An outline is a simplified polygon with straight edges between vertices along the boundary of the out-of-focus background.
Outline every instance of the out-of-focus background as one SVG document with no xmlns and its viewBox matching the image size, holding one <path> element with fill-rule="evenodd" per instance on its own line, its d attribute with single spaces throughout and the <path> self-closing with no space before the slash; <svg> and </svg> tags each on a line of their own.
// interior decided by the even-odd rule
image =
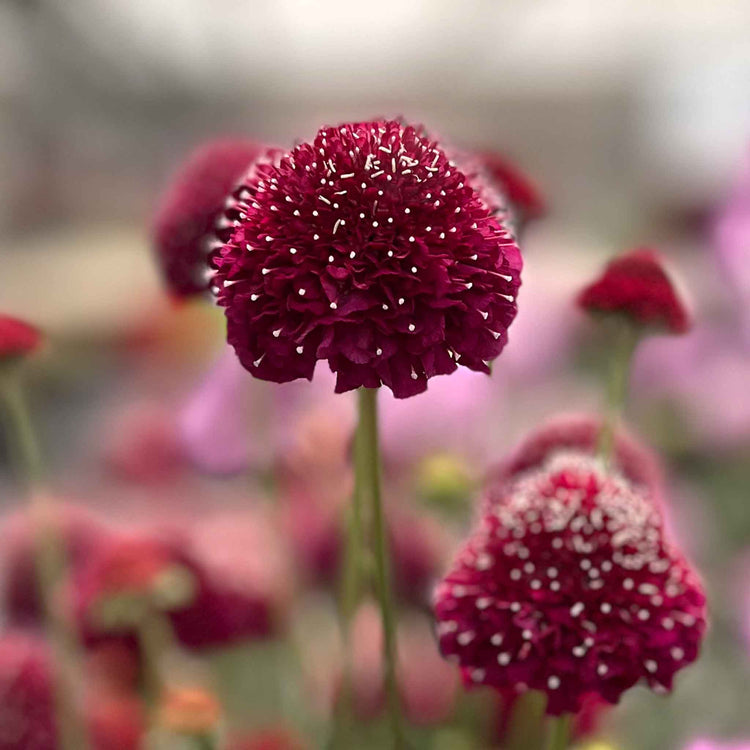
<svg viewBox="0 0 750 750">
<path fill-rule="evenodd" d="M 637 355 L 628 420 L 662 454 L 670 477 L 672 523 L 709 583 L 713 627 L 702 660 L 679 678 L 670 699 L 637 690 L 607 716 L 597 732 L 623 750 L 684 748 L 693 737 L 750 738 L 746 687 L 750 681 L 750 3 L 747 0 L 6 0 L 0 4 L 0 312 L 17 315 L 41 327 L 49 341 L 28 369 L 28 393 L 55 494 L 92 510 L 112 525 L 165 528 L 178 519 L 215 521 L 217 542 L 201 542 L 228 559 L 210 560 L 236 574 L 238 562 L 228 552 L 226 520 L 251 505 L 247 495 L 267 496 L 270 476 L 282 465 L 292 476 L 328 460 L 345 485 L 346 471 L 335 463 L 346 428 L 346 398 L 334 405 L 317 390 L 283 391 L 262 387 L 242 396 L 250 437 L 229 435 L 224 416 L 231 411 L 215 392 L 235 392 L 237 373 L 216 385 L 215 359 L 222 357 L 222 315 L 201 302 L 175 306 L 166 297 L 149 250 L 149 226 L 157 198 L 185 154 L 204 140 L 229 133 L 283 146 L 308 137 L 321 125 L 381 115 L 403 115 L 465 149 L 497 150 L 533 178 L 548 203 L 548 216 L 529 227 L 523 242 L 526 273 L 508 349 L 498 362 L 480 406 L 472 383 L 458 396 L 446 385 L 426 413 L 400 412 L 392 403 L 385 415 L 386 442 L 391 439 L 394 496 L 412 514 L 435 486 L 473 480 L 539 420 L 561 411 L 597 409 L 601 401 L 597 334 L 573 309 L 571 296 L 616 251 L 648 244 L 666 255 L 692 300 L 697 326 L 686 338 L 654 338 Z M 273 587 L 275 596 L 287 585 L 286 614 L 303 608 L 303 616 L 325 631 L 319 596 L 295 574 L 276 585 L 262 558 L 248 574 Z M 218 692 L 226 695 L 227 725 L 254 728 L 269 720 L 291 723 L 276 701 L 267 712 L 250 710 L 228 683 L 226 663 Z M 291 509 L 271 521 L 280 547 L 304 545 L 306 532 L 288 531 L 307 506 L 290 479 Z M 3 515 L 10 518 L 20 503 L 1 442 Z M 454 434 L 467 413 L 486 417 L 458 446 L 424 437 Z M 460 746 L 460 726 L 426 735 L 435 748 Z M 195 422 L 208 421 L 205 454 L 196 447 Z M 322 636 L 312 673 L 327 673 Z M 235 450 L 239 477 L 221 462 Z M 428 417 L 433 420 L 416 436 L 408 428 Z M 226 410 L 212 420 L 190 410 Z M 407 446 L 425 445 L 422 455 L 407 456 Z"/>
</svg>

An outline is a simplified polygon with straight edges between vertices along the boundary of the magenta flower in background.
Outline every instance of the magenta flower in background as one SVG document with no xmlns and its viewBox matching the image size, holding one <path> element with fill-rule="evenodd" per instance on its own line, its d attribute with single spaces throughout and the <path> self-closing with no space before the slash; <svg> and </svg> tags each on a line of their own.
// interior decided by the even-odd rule
<svg viewBox="0 0 750 750">
<path fill-rule="evenodd" d="M 175 176 L 162 198 L 153 221 L 152 233 L 156 257 L 168 289 L 177 297 L 188 297 L 205 291 L 209 288 L 207 254 L 228 196 L 254 159 L 264 150 L 254 141 L 223 139 L 205 144 L 192 153 Z"/>
<path fill-rule="evenodd" d="M 557 415 L 529 433 L 503 462 L 489 473 L 492 481 L 488 497 L 491 504 L 494 491 L 502 492 L 502 481 L 511 481 L 524 472 L 541 467 L 553 454 L 572 450 L 591 456 L 596 454 L 603 423 L 602 417 L 584 414 Z M 637 485 L 643 485 L 653 491 L 659 491 L 663 483 L 662 471 L 657 456 L 624 430 L 619 429 L 615 435 L 614 454 L 614 463 L 617 469 L 622 472 L 629 481 Z"/>
<path fill-rule="evenodd" d="M 584 697 L 592 692 L 615 704 L 623 692 L 641 680 L 658 690 L 671 690 L 674 673 L 696 659 L 706 625 L 705 595 L 694 571 L 666 536 L 658 507 L 647 488 L 634 486 L 621 474 L 604 472 L 599 461 L 583 454 L 558 453 L 539 468 L 520 474 L 498 494 L 435 592 L 435 608 L 441 652 L 460 664 L 466 684 L 486 684 L 501 689 L 537 689 L 546 693 L 548 714 L 579 711 Z"/>
<path fill-rule="evenodd" d="M 6 359 L 21 357 L 30 354 L 40 346 L 42 341 L 42 336 L 39 330 L 27 323 L 11 316 L 0 314 L 0 363 Z"/>
<path fill-rule="evenodd" d="M 577 301 L 580 308 L 589 312 L 621 315 L 639 325 L 678 334 L 687 332 L 692 324 L 690 313 L 666 271 L 662 259 L 652 249 L 642 248 L 621 255 L 609 262 L 601 276 L 581 291 Z"/>
<path fill-rule="evenodd" d="M 532 220 L 542 217 L 547 211 L 546 202 L 538 188 L 526 174 L 516 165 L 501 155 L 491 152 L 483 152 L 478 157 L 489 175 L 510 203 L 512 207 L 514 220 L 521 230 Z"/>
<path fill-rule="evenodd" d="M 707 739 L 700 739 L 692 742 L 686 746 L 684 750 L 750 750 L 750 741 L 723 741 Z"/>
<path fill-rule="evenodd" d="M 386 384 L 399 399 L 424 391 L 431 376 L 453 372 L 458 365 L 489 373 L 488 362 L 498 356 L 507 341 L 507 329 L 515 316 L 521 266 L 520 251 L 503 224 L 499 203 L 449 159 L 445 151 L 419 129 L 393 121 L 348 124 L 320 130 L 312 143 L 302 143 L 287 154 L 272 154 L 256 163 L 234 194 L 234 204 L 225 215 L 235 225 L 230 238 L 212 257 L 219 303 L 226 311 L 229 341 L 245 368 L 261 379 L 283 382 L 312 376 L 317 360 L 325 360 L 337 375 L 336 392 Z"/>
</svg>

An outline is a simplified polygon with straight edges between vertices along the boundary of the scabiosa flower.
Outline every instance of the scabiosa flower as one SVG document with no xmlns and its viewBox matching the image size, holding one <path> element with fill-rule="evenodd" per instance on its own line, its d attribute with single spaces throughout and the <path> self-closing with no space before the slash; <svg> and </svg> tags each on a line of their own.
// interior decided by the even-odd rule
<svg viewBox="0 0 750 750">
<path fill-rule="evenodd" d="M 632 251 L 616 258 L 609 263 L 600 277 L 583 289 L 578 297 L 578 306 L 589 312 L 623 315 L 639 326 L 652 327 L 677 334 L 684 333 L 691 327 L 692 323 L 687 307 L 664 268 L 661 258 L 652 250 L 644 248 Z"/>
<path fill-rule="evenodd" d="M 666 536 L 659 510 L 646 488 L 633 486 L 623 475 L 605 471 L 597 460 L 582 454 L 564 453 L 551 457 L 543 466 L 518 476 L 482 519 L 479 527 L 460 552 L 449 573 L 435 591 L 435 610 L 442 653 L 460 663 L 465 681 L 499 688 L 536 689 L 548 694 L 547 713 L 578 712 L 585 695 L 594 693 L 615 704 L 623 692 L 642 679 L 656 690 L 670 690 L 675 672 L 696 659 L 706 626 L 705 597 L 695 572 Z"/>
<path fill-rule="evenodd" d="M 153 224 L 152 234 L 157 260 L 168 288 L 178 297 L 186 297 L 206 291 L 208 287 L 206 259 L 209 245 L 228 196 L 254 159 L 262 152 L 262 147 L 250 140 L 236 139 L 224 139 L 205 144 L 192 153 L 175 177 L 160 203 Z"/>
<path fill-rule="evenodd" d="M 429 377 L 454 371 L 458 365 L 489 373 L 488 362 L 498 356 L 507 342 L 507 330 L 515 316 L 521 266 L 521 255 L 500 214 L 501 199 L 451 161 L 444 150 L 419 129 L 393 120 L 347 124 L 320 130 L 313 141 L 256 162 L 234 193 L 234 202 L 225 215 L 235 227 L 224 246 L 212 255 L 218 303 L 226 308 L 229 341 L 243 365 L 258 378 L 279 382 L 312 377 L 317 360 L 325 360 L 337 375 L 336 392 L 386 385 L 401 399 L 426 390 Z"/>
<path fill-rule="evenodd" d="M 520 170 L 517 166 L 499 154 L 492 152 L 483 152 L 479 156 L 488 175 L 493 179 L 512 206 L 515 222 L 522 228 L 531 220 L 541 217 L 546 213 L 546 203 L 538 188 L 527 175 Z"/>
<path fill-rule="evenodd" d="M 527 435 L 505 461 L 489 473 L 492 481 L 488 495 L 491 499 L 499 484 L 499 480 L 510 480 L 529 469 L 538 468 L 552 455 L 561 451 L 576 451 L 593 456 L 596 452 L 603 425 L 602 417 L 583 414 L 555 416 Z M 638 485 L 644 485 L 652 490 L 658 490 L 662 484 L 662 471 L 656 456 L 631 435 L 619 428 L 614 439 L 613 456 L 614 465 L 631 482 Z"/>
<path fill-rule="evenodd" d="M 7 315 L 0 314 L 0 363 L 7 359 L 22 357 L 34 352 L 41 345 L 42 337 L 38 329 L 23 321 Z"/>
</svg>

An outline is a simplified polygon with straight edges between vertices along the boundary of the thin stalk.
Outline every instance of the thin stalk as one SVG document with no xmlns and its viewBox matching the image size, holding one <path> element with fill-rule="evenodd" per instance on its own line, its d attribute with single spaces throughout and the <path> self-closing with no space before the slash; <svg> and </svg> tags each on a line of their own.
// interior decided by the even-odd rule
<svg viewBox="0 0 750 750">
<path fill-rule="evenodd" d="M 43 487 L 43 462 L 16 370 L 0 372 L 0 395 L 6 419 L 6 431 L 12 454 L 18 465 L 19 479 L 26 484 L 29 503 L 29 513 L 34 536 L 34 563 L 45 627 L 54 654 L 54 705 L 60 745 L 63 750 L 85 750 L 88 746 L 85 727 L 77 707 L 78 689 L 77 683 L 81 676 L 80 660 L 72 626 L 55 601 L 56 593 L 65 589 L 66 571 L 65 548 L 56 526 L 56 512 L 51 496 Z"/>
<path fill-rule="evenodd" d="M 143 695 L 149 722 L 152 726 L 157 720 L 159 710 L 165 687 L 162 672 L 162 662 L 164 655 L 170 648 L 172 641 L 172 633 L 170 624 L 163 613 L 152 610 L 148 605 L 141 614 L 136 630 L 143 671 Z"/>
<path fill-rule="evenodd" d="M 570 713 L 557 717 L 553 717 L 549 719 L 547 746 L 547 750 L 564 750 L 568 749 L 570 731 L 571 717 Z"/>
<path fill-rule="evenodd" d="M 632 357 L 638 340 L 638 329 L 627 320 L 618 320 L 606 388 L 606 409 L 598 443 L 598 455 L 607 465 L 611 460 L 614 447 L 616 429 L 625 405 Z"/>
<path fill-rule="evenodd" d="M 383 635 L 383 665 L 388 717 L 392 733 L 393 747 L 399 749 L 405 746 L 397 678 L 396 618 L 390 577 L 388 545 L 380 482 L 380 460 L 378 436 L 377 401 L 377 389 L 360 388 L 359 393 L 359 416 L 356 439 L 357 459 L 356 463 L 357 485 L 362 489 L 362 502 L 370 507 L 375 580 L 381 615 Z"/>
</svg>

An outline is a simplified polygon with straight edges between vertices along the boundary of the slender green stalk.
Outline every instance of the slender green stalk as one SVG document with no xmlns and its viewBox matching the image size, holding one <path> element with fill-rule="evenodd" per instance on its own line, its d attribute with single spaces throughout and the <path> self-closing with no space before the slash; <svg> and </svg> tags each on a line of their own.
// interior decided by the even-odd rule
<svg viewBox="0 0 750 750">
<path fill-rule="evenodd" d="M 157 720 L 165 685 L 162 672 L 162 661 L 166 652 L 170 649 L 173 639 L 170 623 L 162 612 L 152 610 L 150 606 L 146 606 L 138 621 L 136 630 L 140 652 L 143 671 L 143 693 L 149 724 L 154 724 Z"/>
<path fill-rule="evenodd" d="M 393 747 L 399 749 L 404 747 L 404 738 L 397 678 L 396 617 L 390 578 L 388 546 L 380 482 L 380 460 L 378 436 L 377 401 L 377 389 L 360 388 L 359 393 L 359 417 L 356 439 L 356 484 L 362 491 L 361 501 L 370 508 L 375 580 L 381 615 L 383 634 L 383 652 L 384 674 L 388 716 L 392 733 Z"/>
<path fill-rule="evenodd" d="M 631 361 L 638 339 L 638 329 L 627 319 L 615 321 L 618 327 L 615 333 L 607 383 L 606 411 L 599 438 L 598 453 L 605 463 L 610 463 L 614 446 L 614 435 L 626 401 Z"/>
<path fill-rule="evenodd" d="M 50 495 L 43 487 L 43 464 L 30 417 L 22 392 L 17 370 L 0 372 L 0 395 L 6 419 L 6 430 L 12 453 L 18 465 L 19 478 L 26 484 L 29 501 L 29 512 L 34 535 L 35 569 L 46 630 L 53 650 L 55 670 L 54 693 L 55 714 L 61 749 L 66 750 L 85 750 L 88 746 L 85 727 L 77 707 L 78 683 L 81 674 L 79 654 L 72 627 L 63 611 L 55 604 L 56 593 L 64 589 L 66 574 L 65 549 L 57 529 L 56 512 Z"/>
<path fill-rule="evenodd" d="M 568 749 L 570 731 L 571 717 L 570 713 L 557 717 L 551 717 L 549 721 L 547 745 L 547 750 L 564 750 Z"/>
</svg>

